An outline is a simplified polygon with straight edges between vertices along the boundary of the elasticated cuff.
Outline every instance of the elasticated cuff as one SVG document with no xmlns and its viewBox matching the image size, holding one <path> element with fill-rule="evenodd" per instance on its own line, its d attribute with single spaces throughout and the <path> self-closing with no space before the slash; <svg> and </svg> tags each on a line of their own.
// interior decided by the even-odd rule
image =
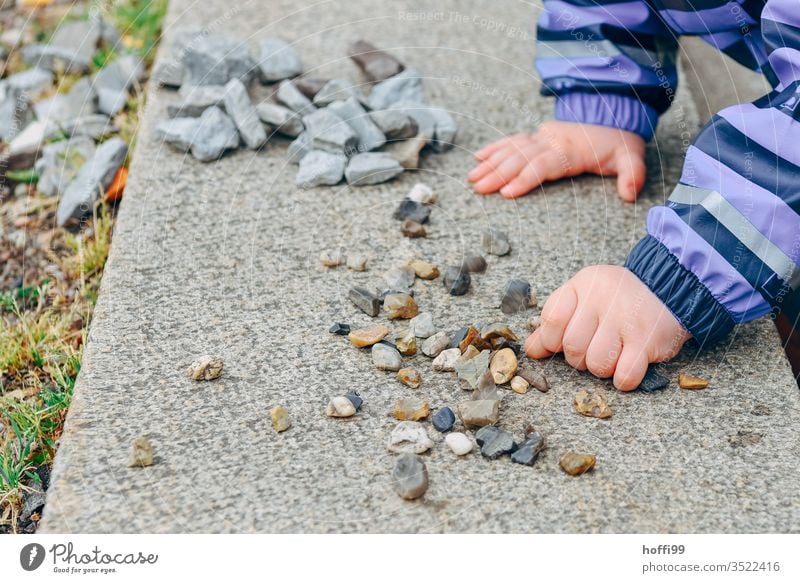
<svg viewBox="0 0 800 583">
<path fill-rule="evenodd" d="M 668 308 L 701 346 L 706 346 L 716 343 L 725 337 L 735 325 L 733 318 L 696 276 L 680 264 L 678 260 L 662 243 L 652 236 L 648 235 L 633 248 L 625 264 L 627 268 L 643 281 Z"/>
<path fill-rule="evenodd" d="M 555 107 L 555 116 L 558 120 L 607 126 L 637 133 L 646 141 L 651 140 L 658 122 L 659 116 L 654 108 L 634 98 L 624 95 L 609 93 L 590 93 L 577 91 L 558 95 Z"/>
</svg>

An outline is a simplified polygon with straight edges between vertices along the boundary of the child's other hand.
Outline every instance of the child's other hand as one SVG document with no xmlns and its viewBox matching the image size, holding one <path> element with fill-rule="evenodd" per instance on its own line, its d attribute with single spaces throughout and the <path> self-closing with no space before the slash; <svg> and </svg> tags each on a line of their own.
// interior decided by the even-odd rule
<svg viewBox="0 0 800 583">
<path fill-rule="evenodd" d="M 632 273 L 625 268 L 616 266 L 594 266 L 583 269 L 550 296 L 543 307 L 540 327 L 525 341 L 525 351 L 532 359 L 546 358 L 557 352 L 563 352 L 568 363 L 579 370 L 588 370 L 597 376 L 604 378 L 613 377 L 615 386 L 622 391 L 636 389 L 645 375 L 649 363 L 667 360 L 675 356 L 683 345 L 691 336 L 656 295 Z"/>
<path fill-rule="evenodd" d="M 618 195 L 625 201 L 634 202 L 645 181 L 646 171 L 644 158 L 645 142 L 639 135 L 627 131 L 597 125 L 555 121 L 550 121 L 541 124 L 535 133 L 520 133 L 490 144 L 474 155 L 481 163 L 468 174 L 468 178 L 478 193 L 489 194 L 498 191 L 506 198 L 515 198 L 526 194 L 544 182 L 591 172 L 603 176 L 617 176 Z"/>
</svg>

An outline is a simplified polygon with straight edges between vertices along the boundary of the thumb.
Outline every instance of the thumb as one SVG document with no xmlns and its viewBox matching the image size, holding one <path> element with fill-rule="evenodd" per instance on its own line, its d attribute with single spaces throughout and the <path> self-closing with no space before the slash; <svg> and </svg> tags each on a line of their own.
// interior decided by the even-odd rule
<svg viewBox="0 0 800 583">
<path fill-rule="evenodd" d="M 642 189 L 646 178 L 646 167 L 643 155 L 625 148 L 620 148 L 615 157 L 615 164 L 617 168 L 617 185 L 619 196 L 627 202 L 634 202 Z"/>
</svg>

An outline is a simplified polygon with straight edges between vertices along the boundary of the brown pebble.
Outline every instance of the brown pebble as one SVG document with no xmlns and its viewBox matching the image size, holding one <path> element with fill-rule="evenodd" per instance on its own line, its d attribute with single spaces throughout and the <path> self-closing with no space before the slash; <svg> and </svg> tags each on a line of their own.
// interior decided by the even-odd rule
<svg viewBox="0 0 800 583">
<path fill-rule="evenodd" d="M 427 230 L 423 225 L 410 219 L 405 219 L 401 225 L 401 232 L 405 237 L 412 238 L 422 238 L 427 237 Z"/>
<path fill-rule="evenodd" d="M 499 338 L 503 338 L 510 341 L 517 341 L 518 337 L 506 323 L 495 323 L 485 327 L 481 331 L 481 338 L 488 341 Z"/>
<path fill-rule="evenodd" d="M 152 446 L 147 438 L 143 436 L 140 436 L 133 440 L 131 456 L 128 463 L 128 467 L 145 467 L 153 465 L 154 456 Z"/>
<path fill-rule="evenodd" d="M 431 280 L 439 277 L 440 273 L 438 267 L 431 263 L 417 259 L 413 259 L 408 262 L 408 266 L 413 269 L 417 277 L 424 280 Z"/>
<path fill-rule="evenodd" d="M 693 390 L 704 389 L 708 387 L 709 381 L 703 378 L 690 376 L 679 372 L 678 381 L 680 388 Z"/>
<path fill-rule="evenodd" d="M 398 399 L 395 404 L 394 411 L 394 416 L 397 420 L 404 421 L 417 421 L 427 418 L 430 412 L 428 401 L 412 397 L 408 398 Z"/>
<path fill-rule="evenodd" d="M 550 390 L 550 384 L 544 374 L 531 368 L 529 364 L 525 366 L 520 366 L 518 370 L 517 374 L 529 382 L 529 384 L 540 392 L 545 393 Z"/>
<path fill-rule="evenodd" d="M 408 293 L 399 292 L 389 294 L 384 298 L 383 307 L 389 319 L 409 319 L 415 317 L 419 311 L 416 301 Z"/>
<path fill-rule="evenodd" d="M 291 426 L 291 422 L 288 411 L 285 407 L 279 405 L 272 408 L 270 412 L 272 427 L 278 432 L 286 431 Z"/>
<path fill-rule="evenodd" d="M 576 395 L 574 401 L 575 410 L 581 415 L 603 419 L 610 418 L 613 412 L 607 401 L 607 398 L 604 391 L 581 390 Z"/>
<path fill-rule="evenodd" d="M 518 361 L 514 351 L 510 348 L 503 348 L 496 353 L 492 358 L 490 365 L 490 369 L 493 377 L 496 384 L 504 384 L 508 382 L 514 377 L 518 367 Z"/>
<path fill-rule="evenodd" d="M 366 328 L 354 330 L 348 334 L 348 338 L 354 346 L 361 348 L 373 345 L 380 341 L 389 333 L 389 329 L 385 326 L 381 324 L 377 324 Z"/>
<path fill-rule="evenodd" d="M 416 389 L 422 384 L 422 378 L 419 372 L 413 368 L 403 368 L 398 371 L 397 378 L 400 382 L 411 388 Z"/>
<path fill-rule="evenodd" d="M 398 332 L 395 337 L 395 346 L 400 353 L 405 356 L 413 356 L 417 351 L 417 345 L 416 338 L 412 330 L 407 328 Z"/>
<path fill-rule="evenodd" d="M 589 454 L 579 454 L 572 452 L 568 452 L 561 457 L 559 464 L 563 471 L 572 476 L 580 475 L 594 468 L 596 461 L 596 456 Z"/>
</svg>

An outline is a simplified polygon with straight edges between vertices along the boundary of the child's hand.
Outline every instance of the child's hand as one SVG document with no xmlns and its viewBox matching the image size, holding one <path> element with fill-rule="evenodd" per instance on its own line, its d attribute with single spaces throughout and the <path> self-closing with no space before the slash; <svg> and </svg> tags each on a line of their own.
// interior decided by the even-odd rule
<svg viewBox="0 0 800 583">
<path fill-rule="evenodd" d="M 615 386 L 621 390 L 631 390 L 638 387 L 646 372 L 649 363 L 667 360 L 675 356 L 683 345 L 691 336 L 656 295 L 632 273 L 625 268 L 616 266 L 594 266 L 583 269 L 551 295 L 545 303 L 541 316 L 541 325 L 525 342 L 526 353 L 532 358 L 539 359 L 548 357 L 557 352 L 563 352 L 568 363 L 579 370 L 587 369 L 598 377 L 607 378 L 613 376 Z"/>
<path fill-rule="evenodd" d="M 645 142 L 639 135 L 627 131 L 597 125 L 555 121 L 542 123 L 535 133 L 521 133 L 489 144 L 474 155 L 481 163 L 468 174 L 468 178 L 478 193 L 489 194 L 498 191 L 506 198 L 515 198 L 526 194 L 544 182 L 591 172 L 603 176 L 617 176 L 618 195 L 624 200 L 630 202 L 635 200 L 645 181 L 646 173 L 644 158 Z"/>
</svg>

